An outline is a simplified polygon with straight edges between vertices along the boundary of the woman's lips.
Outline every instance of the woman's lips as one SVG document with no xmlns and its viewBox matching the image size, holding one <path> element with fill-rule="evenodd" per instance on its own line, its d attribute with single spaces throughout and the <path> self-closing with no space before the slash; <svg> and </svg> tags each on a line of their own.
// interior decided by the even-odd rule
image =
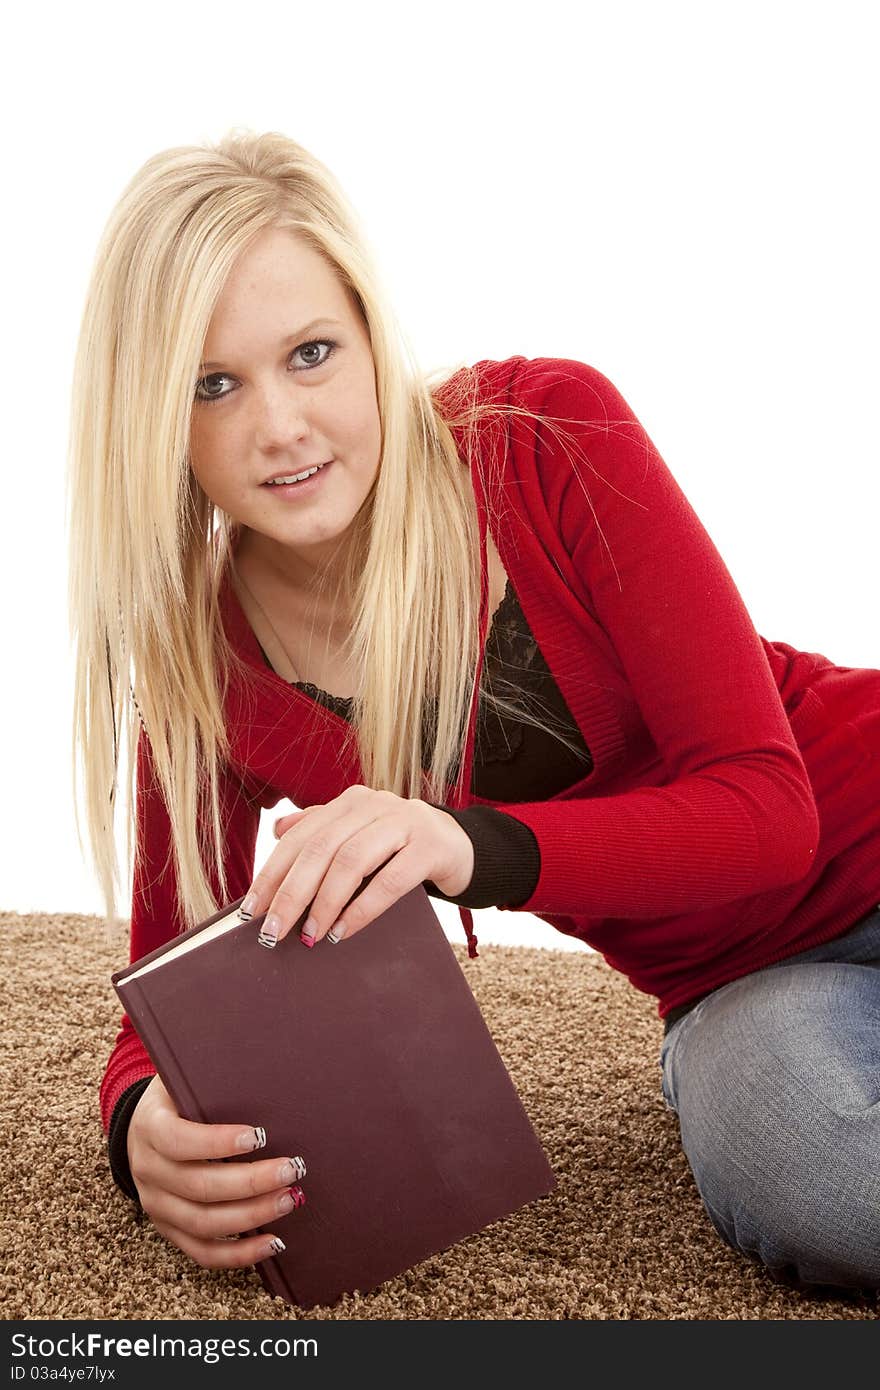
<svg viewBox="0 0 880 1390">
<path fill-rule="evenodd" d="M 293 498 L 308 494 L 316 490 L 332 466 L 333 460 L 330 460 L 304 481 L 287 484 L 279 484 L 267 482 L 261 485 L 271 493 L 277 495 L 280 499 Z"/>
</svg>

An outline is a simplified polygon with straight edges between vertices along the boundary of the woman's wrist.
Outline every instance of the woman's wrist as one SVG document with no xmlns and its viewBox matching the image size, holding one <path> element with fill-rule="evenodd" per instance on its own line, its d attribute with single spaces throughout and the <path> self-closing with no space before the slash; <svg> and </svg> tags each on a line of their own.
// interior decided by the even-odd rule
<svg viewBox="0 0 880 1390">
<path fill-rule="evenodd" d="M 474 851 L 474 871 L 466 890 L 454 896 L 441 892 L 433 882 L 426 881 L 424 886 L 429 895 L 439 897 L 455 905 L 473 909 L 514 906 L 528 900 L 533 894 L 540 875 L 541 859 L 538 843 L 531 829 L 499 809 L 489 806 L 477 806 L 456 810 L 444 804 L 428 802 L 432 807 L 444 811 L 455 819 L 471 840 Z"/>
</svg>

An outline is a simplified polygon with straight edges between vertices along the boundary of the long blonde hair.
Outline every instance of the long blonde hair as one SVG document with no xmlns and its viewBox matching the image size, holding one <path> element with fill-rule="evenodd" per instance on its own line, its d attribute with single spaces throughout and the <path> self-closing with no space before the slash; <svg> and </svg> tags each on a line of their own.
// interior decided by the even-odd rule
<svg viewBox="0 0 880 1390">
<path fill-rule="evenodd" d="M 380 466 L 373 486 L 355 520 L 338 579 L 352 615 L 346 655 L 360 675 L 350 726 L 367 786 L 443 802 L 452 769 L 464 776 L 463 748 L 478 659 L 480 567 L 477 515 L 472 486 L 451 430 L 460 426 L 481 470 L 503 440 L 484 427 L 494 416 L 534 415 L 523 407 L 478 399 L 479 383 L 468 370 L 423 377 L 400 330 L 353 211 L 331 173 L 309 152 L 282 134 L 234 130 L 213 146 L 179 146 L 150 157 L 124 189 L 101 236 L 88 286 L 73 373 L 67 486 L 70 626 L 76 650 L 72 748 L 75 808 L 79 753 L 82 758 L 89 837 L 109 929 L 117 920 L 116 789 L 122 735 L 127 745 L 127 874 L 131 874 L 137 737 L 143 723 L 171 825 L 183 930 L 217 911 L 228 899 L 217 769 L 231 757 L 222 704 L 232 670 L 256 679 L 226 642 L 218 595 L 234 550 L 235 523 L 206 497 L 189 466 L 189 443 L 194 384 L 212 312 L 235 260 L 265 227 L 288 227 L 321 254 L 353 295 L 370 334 L 382 431 Z M 512 708 L 486 687 L 480 693 L 501 708 Z M 495 496 L 487 473 L 484 494 L 491 514 Z M 208 873 L 215 874 L 222 898 L 214 898 Z"/>
</svg>

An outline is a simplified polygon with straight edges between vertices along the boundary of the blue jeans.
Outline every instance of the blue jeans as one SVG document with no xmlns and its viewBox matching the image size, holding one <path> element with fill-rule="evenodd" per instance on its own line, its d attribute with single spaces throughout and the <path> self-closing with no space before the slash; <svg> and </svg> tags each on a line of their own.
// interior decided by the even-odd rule
<svg viewBox="0 0 880 1390">
<path fill-rule="evenodd" d="M 760 1261 L 778 1281 L 804 1288 L 819 1286 L 880 1289 L 880 905 L 838 938 L 719 987 L 673 1024 L 663 1041 L 659 1060 L 665 1104 L 678 1115 L 683 1148 L 711 1224 L 725 1242 L 738 1252 Z"/>
</svg>

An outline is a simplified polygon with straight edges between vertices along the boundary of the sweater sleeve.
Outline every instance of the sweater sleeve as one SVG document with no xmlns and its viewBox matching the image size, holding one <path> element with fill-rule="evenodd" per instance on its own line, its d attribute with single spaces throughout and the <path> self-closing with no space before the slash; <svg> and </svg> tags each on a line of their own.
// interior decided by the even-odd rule
<svg viewBox="0 0 880 1390">
<path fill-rule="evenodd" d="M 170 820 L 154 769 L 148 738 L 142 728 L 138 738 L 136 770 L 136 834 L 132 897 L 129 961 L 133 963 L 179 933 L 184 924 L 177 898 L 177 884 L 173 858 Z M 252 881 L 261 807 L 250 799 L 241 783 L 231 770 L 221 768 L 219 790 L 221 819 L 225 829 L 225 862 L 229 891 L 228 902 L 242 897 Z M 156 1069 L 127 1014 L 123 1014 L 120 1028 L 108 1060 L 99 1095 L 102 1128 L 109 1138 L 110 1122 L 120 1098 L 136 1080 L 153 1077 Z M 211 878 L 211 890 L 220 901 L 219 884 Z"/>
<path fill-rule="evenodd" d="M 534 833 L 525 825 L 490 806 L 476 806 L 460 810 L 436 803 L 427 803 L 451 815 L 469 836 L 474 849 L 474 869 L 470 883 L 462 894 L 452 897 L 441 892 L 432 881 L 425 881 L 424 886 L 428 894 L 456 905 L 476 909 L 502 905 L 515 907 L 534 892 L 540 868 L 540 854 Z"/>
<path fill-rule="evenodd" d="M 140 1198 L 131 1173 L 127 1148 L 127 1139 L 130 1120 L 143 1093 L 153 1079 L 148 1076 L 138 1080 L 124 1091 L 117 1102 L 111 1118 L 108 1136 L 108 1155 L 111 1174 L 116 1184 L 124 1194 L 140 1206 Z"/>
<path fill-rule="evenodd" d="M 540 852 L 539 882 L 520 908 L 528 912 L 646 919 L 695 912 L 796 881 L 808 874 L 819 841 L 819 820 L 811 785 L 764 650 L 733 579 L 707 533 L 640 423 L 615 387 L 594 368 L 568 359 L 526 359 L 513 395 L 541 415 L 555 416 L 571 440 L 564 449 L 541 420 L 517 461 L 537 535 L 565 563 L 572 595 L 606 634 L 664 765 L 663 784 L 580 799 L 505 804 L 503 812 L 533 830 Z"/>
</svg>

